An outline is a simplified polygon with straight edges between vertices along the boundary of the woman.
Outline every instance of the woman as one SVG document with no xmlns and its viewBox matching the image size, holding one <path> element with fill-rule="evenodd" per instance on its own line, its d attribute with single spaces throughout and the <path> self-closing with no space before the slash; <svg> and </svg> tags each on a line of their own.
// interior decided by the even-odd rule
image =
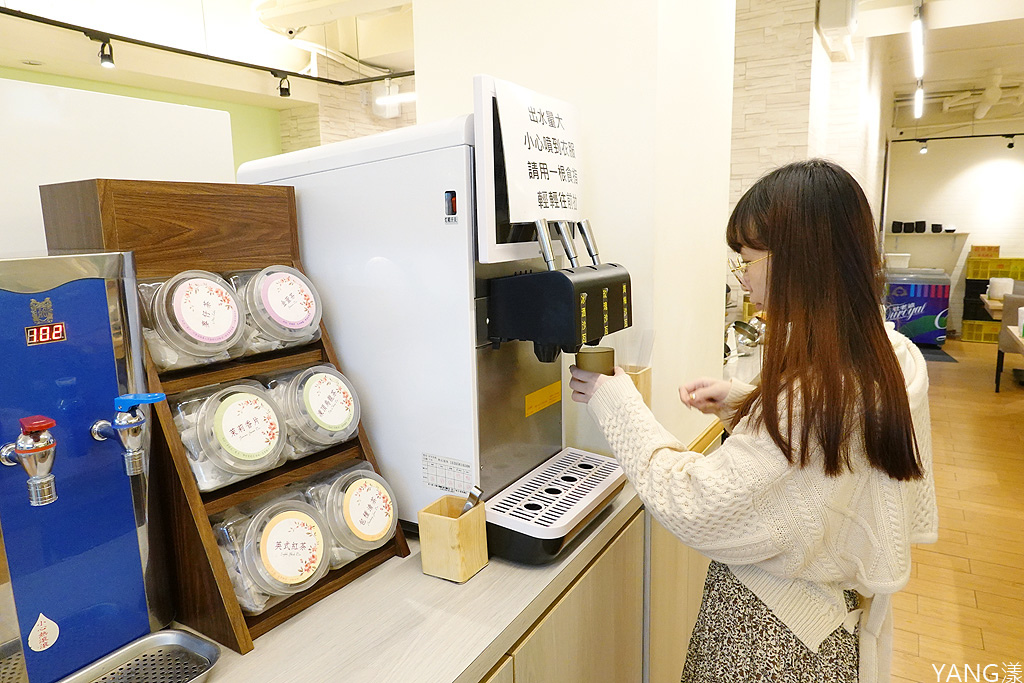
<svg viewBox="0 0 1024 683">
<path fill-rule="evenodd" d="M 891 655 L 891 596 L 910 579 L 910 544 L 937 541 L 937 516 L 932 475 L 927 371 L 921 353 L 881 317 L 882 272 L 870 208 L 859 184 L 841 167 L 821 159 L 782 166 L 759 180 L 739 201 L 727 225 L 727 242 L 742 258 L 732 268 L 769 321 L 759 387 L 712 379 L 697 380 L 679 388 L 683 404 L 720 417 L 731 437 L 710 456 L 690 452 L 657 422 L 620 368 L 612 378 L 571 368 L 573 399 L 585 403 L 650 512 L 681 540 L 711 558 L 700 614 L 689 645 L 682 682 L 765 681 L 887 681 Z"/>
</svg>

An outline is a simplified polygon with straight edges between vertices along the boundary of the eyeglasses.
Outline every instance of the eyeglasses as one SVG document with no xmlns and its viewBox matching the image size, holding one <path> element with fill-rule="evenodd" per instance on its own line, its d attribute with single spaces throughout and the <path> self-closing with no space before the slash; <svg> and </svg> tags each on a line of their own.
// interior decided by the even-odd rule
<svg viewBox="0 0 1024 683">
<path fill-rule="evenodd" d="M 753 264 L 757 263 L 770 257 L 770 253 L 765 256 L 751 261 L 746 261 L 741 257 L 735 258 L 729 257 L 729 266 L 734 275 L 740 278 L 745 276 L 748 267 Z"/>
</svg>

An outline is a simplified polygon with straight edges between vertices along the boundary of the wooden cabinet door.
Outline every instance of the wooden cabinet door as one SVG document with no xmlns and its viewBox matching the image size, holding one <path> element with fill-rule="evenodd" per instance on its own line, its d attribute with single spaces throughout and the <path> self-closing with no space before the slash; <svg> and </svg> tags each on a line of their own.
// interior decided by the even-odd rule
<svg viewBox="0 0 1024 683">
<path fill-rule="evenodd" d="M 511 656 L 505 656 L 497 668 L 480 682 L 483 683 L 514 683 L 513 666 L 513 660 Z"/>
<path fill-rule="evenodd" d="M 567 591 L 514 650 L 515 683 L 582 683 L 592 681 L 614 681 L 618 683 L 640 683 L 642 679 L 643 653 L 643 589 L 644 523 L 643 514 L 638 514 L 623 531 Z"/>
</svg>

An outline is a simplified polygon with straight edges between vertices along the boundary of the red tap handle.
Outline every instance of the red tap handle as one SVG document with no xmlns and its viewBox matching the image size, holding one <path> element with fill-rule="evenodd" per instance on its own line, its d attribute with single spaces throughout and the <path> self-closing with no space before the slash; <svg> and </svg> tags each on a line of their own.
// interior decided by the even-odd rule
<svg viewBox="0 0 1024 683">
<path fill-rule="evenodd" d="M 37 415 L 20 419 L 21 430 L 23 434 L 27 435 L 31 433 L 39 432 L 50 429 L 56 425 L 55 420 L 45 416 Z"/>
</svg>

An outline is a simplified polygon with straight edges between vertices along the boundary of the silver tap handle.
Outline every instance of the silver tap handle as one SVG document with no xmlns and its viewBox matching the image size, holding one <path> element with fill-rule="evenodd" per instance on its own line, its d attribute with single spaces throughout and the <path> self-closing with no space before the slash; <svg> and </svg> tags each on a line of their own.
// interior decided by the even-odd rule
<svg viewBox="0 0 1024 683">
<path fill-rule="evenodd" d="M 535 223 L 537 235 L 537 240 L 540 247 L 541 254 L 549 271 L 555 271 L 554 261 L 547 221 L 543 219 L 538 219 Z"/>
<path fill-rule="evenodd" d="M 569 260 L 572 267 L 574 268 L 579 266 L 577 255 L 573 241 L 570 225 L 569 221 L 556 221 L 555 225 L 565 253 Z"/>
<path fill-rule="evenodd" d="M 598 249 L 589 221 L 590 220 L 584 220 L 577 223 L 578 228 L 581 234 L 588 253 L 592 260 L 594 265 L 600 265 Z"/>
</svg>

